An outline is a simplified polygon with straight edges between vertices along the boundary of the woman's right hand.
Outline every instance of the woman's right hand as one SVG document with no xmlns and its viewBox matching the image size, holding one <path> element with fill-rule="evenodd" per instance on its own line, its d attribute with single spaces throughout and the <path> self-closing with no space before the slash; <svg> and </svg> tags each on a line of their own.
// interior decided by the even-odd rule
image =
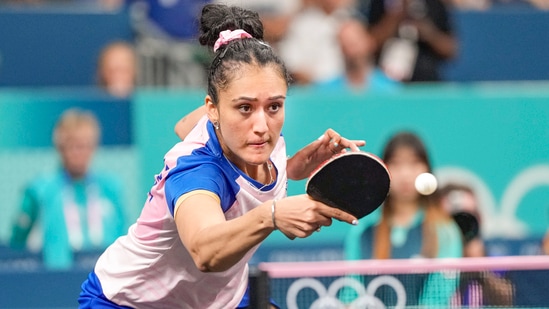
<svg viewBox="0 0 549 309">
<path fill-rule="evenodd" d="M 330 226 L 332 223 L 332 219 L 334 219 L 355 225 L 359 222 L 356 217 L 337 208 L 335 208 L 314 200 L 305 194 L 285 198 L 276 202 L 275 212 L 274 216 L 277 228 L 290 239 L 295 239 L 296 237 L 303 238 L 310 236 L 314 231 L 320 231 L 321 226 Z"/>
<path fill-rule="evenodd" d="M 367 143 L 363 140 L 350 140 L 342 136 L 332 129 L 327 129 L 319 138 L 301 149 L 293 156 L 287 160 L 287 171 L 289 179 L 300 180 L 310 176 L 310 173 L 315 169 L 323 162 L 327 160 L 334 155 L 349 150 L 353 151 L 359 151 L 358 147 L 363 146 Z"/>
</svg>

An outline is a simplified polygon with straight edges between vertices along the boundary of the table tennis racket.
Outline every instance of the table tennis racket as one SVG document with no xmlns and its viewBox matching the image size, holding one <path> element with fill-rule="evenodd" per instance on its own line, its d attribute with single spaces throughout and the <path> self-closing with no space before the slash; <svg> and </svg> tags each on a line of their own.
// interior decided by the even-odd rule
<svg viewBox="0 0 549 309">
<path fill-rule="evenodd" d="M 346 152 L 335 155 L 323 163 L 312 172 L 306 183 L 306 193 L 314 199 L 332 207 L 338 208 L 353 215 L 359 219 L 369 214 L 378 208 L 383 202 L 389 193 L 390 183 L 390 175 L 388 170 L 382 160 L 373 154 L 362 151 L 356 152 Z"/>
</svg>

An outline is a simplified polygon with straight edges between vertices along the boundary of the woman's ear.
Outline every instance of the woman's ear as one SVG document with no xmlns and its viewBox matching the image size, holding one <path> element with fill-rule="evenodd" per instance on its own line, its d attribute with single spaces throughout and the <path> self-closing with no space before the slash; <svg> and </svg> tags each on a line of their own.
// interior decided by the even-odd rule
<svg viewBox="0 0 549 309">
<path fill-rule="evenodd" d="M 206 112 L 208 116 L 209 119 L 212 123 L 219 122 L 219 114 L 217 106 L 213 101 L 210 95 L 205 96 L 205 104 Z"/>
</svg>

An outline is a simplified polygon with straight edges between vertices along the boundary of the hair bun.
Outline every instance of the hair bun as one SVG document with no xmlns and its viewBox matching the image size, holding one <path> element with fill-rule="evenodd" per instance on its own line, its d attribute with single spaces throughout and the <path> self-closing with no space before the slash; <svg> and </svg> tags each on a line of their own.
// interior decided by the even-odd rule
<svg viewBox="0 0 549 309">
<path fill-rule="evenodd" d="M 212 48 L 219 37 L 220 32 L 227 30 L 231 30 L 242 29 L 248 33 L 254 38 L 261 40 L 263 40 L 263 26 L 258 14 L 258 13 L 249 10 L 234 6 L 229 6 L 221 4 L 208 4 L 203 7 L 200 19 L 200 32 L 199 41 L 201 45 L 208 46 Z"/>
</svg>

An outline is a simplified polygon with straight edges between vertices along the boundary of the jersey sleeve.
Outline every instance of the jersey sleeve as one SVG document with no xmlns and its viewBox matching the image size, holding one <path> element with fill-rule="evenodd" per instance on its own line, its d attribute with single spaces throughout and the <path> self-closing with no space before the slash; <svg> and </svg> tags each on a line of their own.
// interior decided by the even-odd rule
<svg viewBox="0 0 549 309">
<path fill-rule="evenodd" d="M 202 164 L 188 170 L 177 170 L 169 175 L 166 181 L 165 188 L 166 202 L 173 217 L 177 200 L 184 194 L 197 190 L 204 190 L 209 191 L 215 194 L 220 198 L 223 211 L 228 210 L 235 200 L 233 193 L 226 177 L 219 167 L 214 164 Z"/>
</svg>

